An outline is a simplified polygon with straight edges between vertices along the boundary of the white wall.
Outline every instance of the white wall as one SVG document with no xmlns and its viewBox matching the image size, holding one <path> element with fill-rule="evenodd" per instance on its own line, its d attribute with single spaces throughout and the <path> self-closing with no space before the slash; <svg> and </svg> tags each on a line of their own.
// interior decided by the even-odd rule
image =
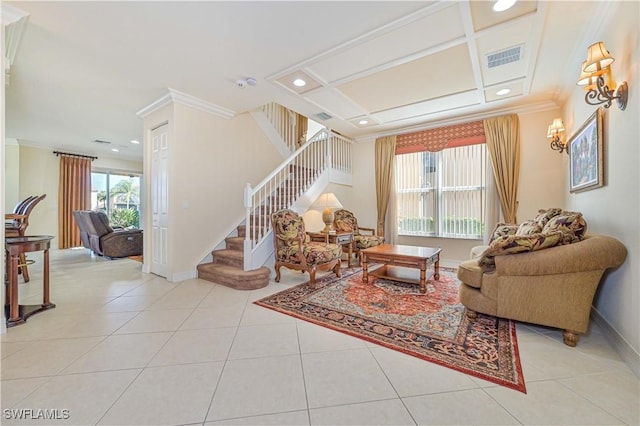
<svg viewBox="0 0 640 426">
<path fill-rule="evenodd" d="M 535 217 L 538 209 L 556 206 L 563 207 L 565 186 L 564 163 L 566 154 L 561 155 L 550 149 L 546 135 L 547 128 L 553 119 L 561 114 L 559 109 L 519 115 L 521 136 L 521 170 L 519 182 L 519 198 L 518 221 Z M 377 217 L 375 186 L 375 142 L 356 144 L 354 148 L 354 180 L 351 203 L 360 224 L 375 228 Z M 402 244 L 442 248 L 441 260 L 446 264 L 453 265 L 469 258 L 470 249 L 483 243 L 479 240 L 472 240 L 399 236 L 397 243 Z"/>
<path fill-rule="evenodd" d="M 629 102 L 624 112 L 615 105 L 605 111 L 604 131 L 605 187 L 569 195 L 568 178 L 568 163 L 564 166 L 566 203 L 569 210 L 582 211 L 588 223 L 589 232 L 607 234 L 618 238 L 628 249 L 627 261 L 619 268 L 606 275 L 599 288 L 594 305 L 596 310 L 617 334 L 618 339 L 631 347 L 630 362 L 634 363 L 637 372 L 640 355 L 640 253 L 640 151 L 639 147 L 640 87 L 640 77 L 638 67 L 640 63 L 640 38 L 638 30 L 639 2 L 615 2 L 614 16 L 608 21 L 612 23 L 579 47 L 586 57 L 588 44 L 602 40 L 616 61 L 612 64 L 613 76 L 619 82 L 627 80 L 630 89 Z M 595 110 L 595 106 L 587 105 L 584 100 L 585 92 L 576 86 L 571 97 L 565 106 L 563 115 L 569 136 L 576 131 Z M 575 77 L 579 75 L 580 63 L 574 63 Z"/>
<path fill-rule="evenodd" d="M 19 197 L 19 147 L 16 139 L 8 138 L 5 142 L 4 174 L 5 183 L 4 192 L 4 204 L 6 207 L 6 213 L 11 213 L 16 204 L 22 200 Z"/>
</svg>

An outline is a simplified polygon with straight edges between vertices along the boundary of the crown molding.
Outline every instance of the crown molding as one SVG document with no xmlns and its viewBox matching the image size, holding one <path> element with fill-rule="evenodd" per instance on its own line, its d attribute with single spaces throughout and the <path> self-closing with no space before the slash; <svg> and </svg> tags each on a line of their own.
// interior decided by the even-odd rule
<svg viewBox="0 0 640 426">
<path fill-rule="evenodd" d="M 441 119 L 419 124 L 361 136 L 352 139 L 357 143 L 365 143 L 374 142 L 377 138 L 381 137 L 404 134 L 465 123 L 510 114 L 530 114 L 559 108 L 558 104 L 551 100 L 544 100 L 516 106 L 507 107 L 474 113 L 448 118 Z"/>
<path fill-rule="evenodd" d="M 222 118 L 229 119 L 233 118 L 236 114 L 236 112 L 221 106 L 205 101 L 201 99 L 174 89 L 168 88 L 168 93 L 140 110 L 135 114 L 142 118 L 143 118 L 165 106 L 171 103 L 179 103 Z"/>
</svg>

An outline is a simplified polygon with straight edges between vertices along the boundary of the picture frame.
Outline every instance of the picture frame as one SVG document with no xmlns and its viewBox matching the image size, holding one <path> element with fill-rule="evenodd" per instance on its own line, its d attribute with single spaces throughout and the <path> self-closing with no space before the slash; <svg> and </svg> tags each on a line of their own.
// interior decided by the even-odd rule
<svg viewBox="0 0 640 426">
<path fill-rule="evenodd" d="M 568 143 L 570 161 L 570 171 L 569 175 L 570 193 L 575 193 L 590 190 L 604 186 L 604 161 L 603 112 L 602 108 L 598 108 L 586 121 L 570 139 Z"/>
</svg>

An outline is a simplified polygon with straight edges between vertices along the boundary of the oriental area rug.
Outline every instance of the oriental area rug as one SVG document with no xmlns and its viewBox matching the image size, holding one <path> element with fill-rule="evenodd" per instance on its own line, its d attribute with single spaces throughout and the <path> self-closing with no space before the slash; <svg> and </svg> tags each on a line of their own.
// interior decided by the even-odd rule
<svg viewBox="0 0 640 426">
<path fill-rule="evenodd" d="M 464 306 L 458 302 L 458 288 L 460 284 L 453 269 L 440 268 L 440 280 L 428 279 L 426 294 L 420 294 L 418 286 L 375 277 L 369 274 L 369 283 L 363 283 L 361 268 L 342 269 L 342 278 L 337 278 L 332 272 L 316 280 L 316 285 L 312 286 L 307 282 L 256 301 L 257 305 L 375 343 L 500 385 L 526 393 L 518 349 L 515 322 L 481 314 L 474 320 L 467 319 Z"/>
</svg>

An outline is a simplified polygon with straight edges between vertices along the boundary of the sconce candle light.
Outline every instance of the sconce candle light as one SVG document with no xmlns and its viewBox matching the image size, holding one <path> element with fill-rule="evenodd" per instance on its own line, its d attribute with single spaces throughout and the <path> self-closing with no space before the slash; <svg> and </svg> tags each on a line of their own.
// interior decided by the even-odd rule
<svg viewBox="0 0 640 426">
<path fill-rule="evenodd" d="M 577 83 L 579 85 L 584 86 L 587 91 L 585 98 L 586 103 L 592 105 L 597 105 L 604 104 L 604 108 L 609 108 L 615 98 L 619 107 L 622 111 L 626 108 L 628 93 L 628 86 L 625 80 L 618 87 L 613 79 L 610 66 L 615 60 L 606 48 L 603 42 L 597 42 L 588 47 L 588 51 L 587 60 L 583 62 L 580 76 Z"/>
<path fill-rule="evenodd" d="M 563 120 L 560 118 L 556 118 L 548 128 L 547 138 L 551 138 L 550 147 L 554 150 L 558 150 L 561 154 L 564 150 L 568 155 L 568 145 L 561 140 L 561 136 L 565 131 Z"/>
</svg>

